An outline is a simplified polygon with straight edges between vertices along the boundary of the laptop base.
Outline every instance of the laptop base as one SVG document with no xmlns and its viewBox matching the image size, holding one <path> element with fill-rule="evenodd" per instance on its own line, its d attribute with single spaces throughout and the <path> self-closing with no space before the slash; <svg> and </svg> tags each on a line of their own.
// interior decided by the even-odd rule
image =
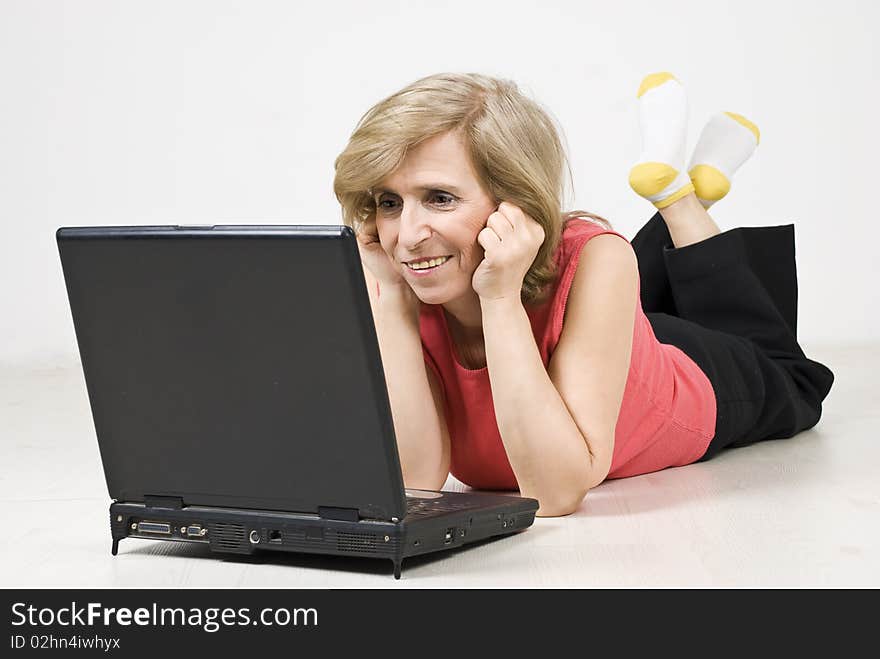
<svg viewBox="0 0 880 659">
<path fill-rule="evenodd" d="M 521 499 L 513 498 L 508 505 L 440 513 L 413 520 L 406 518 L 400 522 L 373 520 L 350 521 L 327 519 L 317 515 L 272 511 L 194 506 L 167 508 L 135 503 L 112 503 L 110 507 L 112 554 L 117 556 L 119 540 L 127 538 L 202 543 L 215 553 L 250 555 L 263 550 L 389 559 L 393 562 L 395 579 L 400 579 L 402 562 L 405 557 L 456 548 L 468 543 L 524 530 L 533 523 L 535 509 L 522 507 Z"/>
</svg>

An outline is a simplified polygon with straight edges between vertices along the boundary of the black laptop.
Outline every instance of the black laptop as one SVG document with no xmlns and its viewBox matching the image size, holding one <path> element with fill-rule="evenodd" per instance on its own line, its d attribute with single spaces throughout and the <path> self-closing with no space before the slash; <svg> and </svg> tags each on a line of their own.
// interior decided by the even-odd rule
<svg viewBox="0 0 880 659">
<path fill-rule="evenodd" d="M 76 335 L 109 494 L 113 555 L 123 537 L 205 543 L 212 552 L 249 554 L 262 549 L 391 559 L 398 579 L 403 558 L 453 548 L 493 536 L 518 532 L 533 524 L 537 500 L 504 494 L 423 491 L 404 488 L 381 359 L 354 231 L 344 226 L 214 226 L 61 227 L 56 234 Z"/>
</svg>

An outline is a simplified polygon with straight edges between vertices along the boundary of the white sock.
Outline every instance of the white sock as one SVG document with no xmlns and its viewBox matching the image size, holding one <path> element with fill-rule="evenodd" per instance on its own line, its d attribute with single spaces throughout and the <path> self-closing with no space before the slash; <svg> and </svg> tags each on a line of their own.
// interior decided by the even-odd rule
<svg viewBox="0 0 880 659">
<path fill-rule="evenodd" d="M 652 202 L 658 209 L 666 207 L 694 190 L 693 185 L 685 170 L 686 133 L 687 125 L 687 101 L 684 87 L 671 73 L 661 72 L 648 75 L 642 81 L 637 95 L 639 99 L 639 113 L 642 141 L 642 150 L 639 160 L 630 170 L 629 183 L 636 193 Z"/>
<path fill-rule="evenodd" d="M 712 117 L 703 129 L 688 166 L 689 175 L 694 185 L 696 194 L 704 208 L 708 208 L 727 194 L 730 188 L 733 175 L 740 166 L 751 156 L 760 140 L 760 132 L 756 125 L 741 115 L 728 112 L 722 112 Z"/>
</svg>

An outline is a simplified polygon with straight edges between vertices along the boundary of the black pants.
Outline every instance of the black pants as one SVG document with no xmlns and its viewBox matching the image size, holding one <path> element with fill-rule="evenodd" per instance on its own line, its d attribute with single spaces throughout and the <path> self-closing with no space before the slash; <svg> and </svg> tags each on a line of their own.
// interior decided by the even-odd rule
<svg viewBox="0 0 880 659">
<path fill-rule="evenodd" d="M 761 440 L 787 438 L 815 425 L 821 416 L 822 402 L 829 393 L 835 376 L 825 365 L 807 358 L 797 341 L 797 282 L 793 225 L 735 228 L 689 246 L 675 248 L 663 218 L 658 211 L 631 241 L 637 256 L 641 281 L 641 305 L 660 343 L 675 345 L 693 359 L 712 383 L 717 399 L 717 419 L 714 437 L 700 462 L 715 456 L 722 448 L 748 445 Z"/>
</svg>

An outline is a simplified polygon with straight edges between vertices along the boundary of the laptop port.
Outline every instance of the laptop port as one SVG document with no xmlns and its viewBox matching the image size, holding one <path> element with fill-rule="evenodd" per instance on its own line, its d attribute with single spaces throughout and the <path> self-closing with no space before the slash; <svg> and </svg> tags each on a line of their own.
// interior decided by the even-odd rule
<svg viewBox="0 0 880 659">
<path fill-rule="evenodd" d="M 186 527 L 186 535 L 192 537 L 202 537 L 207 534 L 207 530 L 199 525 L 195 524 Z"/>
<path fill-rule="evenodd" d="M 166 523 L 146 522 L 139 522 L 137 525 L 136 531 L 140 533 L 146 533 L 170 535 L 171 533 L 171 525 Z"/>
<path fill-rule="evenodd" d="M 445 535 L 445 539 L 444 544 L 449 544 L 453 541 L 454 533 L 454 527 L 451 527 L 446 529 Z"/>
<path fill-rule="evenodd" d="M 282 543 L 282 535 L 280 530 L 269 530 L 268 533 L 269 542 L 274 543 Z"/>
</svg>

